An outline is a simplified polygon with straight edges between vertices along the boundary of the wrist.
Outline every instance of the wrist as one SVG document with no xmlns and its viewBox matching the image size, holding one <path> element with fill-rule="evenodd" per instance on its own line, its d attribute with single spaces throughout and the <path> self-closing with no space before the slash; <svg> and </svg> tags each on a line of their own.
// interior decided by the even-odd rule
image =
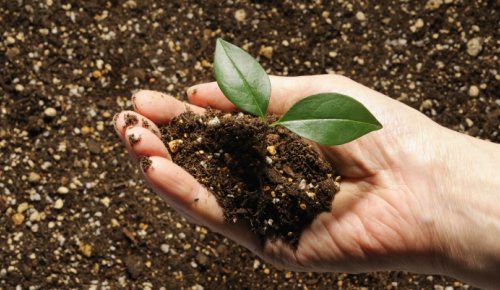
<svg viewBox="0 0 500 290">
<path fill-rule="evenodd" d="M 435 181 L 436 193 L 432 210 L 436 220 L 437 238 L 442 260 L 441 272 L 458 278 L 479 286 L 489 288 L 500 288 L 500 279 L 497 274 L 500 267 L 500 244 L 498 240 L 500 236 L 500 211 L 497 207 L 500 203 L 500 180 L 497 175 L 500 170 L 500 145 L 487 142 L 450 131 L 447 136 L 442 157 L 437 159 L 442 163 L 438 167 L 441 173 Z"/>
</svg>

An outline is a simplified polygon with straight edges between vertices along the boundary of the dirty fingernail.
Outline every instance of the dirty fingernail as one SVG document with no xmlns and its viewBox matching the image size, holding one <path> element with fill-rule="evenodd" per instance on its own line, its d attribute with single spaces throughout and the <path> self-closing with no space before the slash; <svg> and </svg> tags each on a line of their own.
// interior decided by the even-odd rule
<svg viewBox="0 0 500 290">
<path fill-rule="evenodd" d="M 136 115 L 129 113 L 127 114 L 125 114 L 124 119 L 125 117 L 125 122 L 123 126 L 124 128 L 126 127 L 135 126 L 139 121 Z"/>
<path fill-rule="evenodd" d="M 152 167 L 152 160 L 147 156 L 141 156 L 139 162 L 141 169 L 143 173 L 146 173 L 148 169 Z"/>
<path fill-rule="evenodd" d="M 116 113 L 113 117 L 112 119 L 112 123 L 114 128 L 117 133 L 118 133 L 117 122 L 118 116 L 119 118 L 120 113 Z"/>
<path fill-rule="evenodd" d="M 187 89 L 187 95 L 190 96 L 195 95 L 197 91 L 196 86 L 193 86 Z"/>
<path fill-rule="evenodd" d="M 138 143 L 141 139 L 141 136 L 134 133 L 131 133 L 127 135 L 128 139 L 130 145 L 133 146 Z"/>
<path fill-rule="evenodd" d="M 136 94 L 133 94 L 131 99 L 132 105 L 134 110 L 137 111 L 136 99 L 136 97 L 137 99 Z"/>
</svg>

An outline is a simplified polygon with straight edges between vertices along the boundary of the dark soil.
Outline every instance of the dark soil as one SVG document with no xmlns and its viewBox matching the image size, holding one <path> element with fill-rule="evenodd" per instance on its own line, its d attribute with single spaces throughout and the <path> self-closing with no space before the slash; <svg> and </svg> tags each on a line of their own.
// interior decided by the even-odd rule
<svg viewBox="0 0 500 290">
<path fill-rule="evenodd" d="M 150 289 L 326 289 L 442 289 L 448 286 L 458 290 L 470 287 L 462 282 L 436 275 L 420 275 L 403 272 L 384 272 L 350 275 L 343 273 L 294 273 L 273 268 L 239 246 L 204 228 L 190 224 L 173 211 L 142 182 L 138 167 L 130 161 L 111 124 L 113 114 L 123 109 L 133 109 L 129 97 L 139 88 L 158 90 L 184 98 L 184 91 L 195 83 L 213 81 L 211 63 L 216 38 L 221 37 L 248 50 L 271 74 L 292 75 L 335 73 L 344 75 L 414 107 L 444 126 L 486 140 L 500 142 L 500 79 L 498 46 L 500 10 L 498 1 L 432 0 L 353 1 L 349 0 L 315 1 L 296 0 L 268 1 L 171 0 L 167 1 L 137 0 L 115 1 L 1 0 L 0 12 L 0 288 L 8 289 L 36 287 L 40 289 Z M 474 52 L 467 47 L 474 41 L 479 44 Z M 70 190 L 67 194 L 58 193 L 60 186 Z M 44 114 L 51 107 L 57 114 Z"/>
<path fill-rule="evenodd" d="M 219 205 L 223 208 L 226 221 L 230 223 L 243 222 L 264 241 L 268 238 L 273 239 L 280 239 L 296 247 L 303 229 L 308 226 L 319 213 L 331 210 L 332 197 L 340 188 L 330 164 L 322 159 L 312 146 L 303 141 L 299 136 L 282 127 L 271 127 L 260 119 L 242 113 L 233 115 L 210 110 L 202 117 L 189 112 L 174 118 L 168 126 L 161 128 L 162 135 L 165 143 L 170 149 L 173 161 L 182 166 L 211 191 L 217 198 Z M 268 122 L 274 121 L 270 117 Z"/>
</svg>

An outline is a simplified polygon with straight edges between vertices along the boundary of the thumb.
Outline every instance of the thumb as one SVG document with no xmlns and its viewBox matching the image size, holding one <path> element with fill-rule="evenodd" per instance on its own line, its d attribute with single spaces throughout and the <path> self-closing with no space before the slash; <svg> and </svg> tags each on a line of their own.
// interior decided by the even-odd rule
<svg viewBox="0 0 500 290">
<path fill-rule="evenodd" d="M 298 101 L 306 96 L 322 92 L 330 92 L 335 86 L 336 81 L 334 80 L 336 76 L 330 75 L 317 75 L 315 76 L 283 77 L 277 76 L 270 76 L 271 86 L 271 96 L 268 109 L 268 113 L 273 114 L 280 115 L 287 111 L 290 107 Z M 210 107 L 224 111 L 233 111 L 237 108 L 223 94 L 216 82 L 211 82 L 195 85 L 187 90 L 188 99 L 190 103 L 203 107 Z M 341 77 L 338 78 L 340 83 Z"/>
</svg>

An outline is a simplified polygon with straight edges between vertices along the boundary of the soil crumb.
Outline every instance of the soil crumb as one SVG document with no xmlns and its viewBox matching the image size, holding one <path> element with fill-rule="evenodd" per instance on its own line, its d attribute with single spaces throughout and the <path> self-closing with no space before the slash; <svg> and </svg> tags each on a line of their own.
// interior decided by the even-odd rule
<svg viewBox="0 0 500 290">
<path fill-rule="evenodd" d="M 259 236 L 263 242 L 267 239 L 280 239 L 290 244 L 293 248 L 297 247 L 302 230 L 309 225 L 318 214 L 331 210 L 331 203 L 334 195 L 339 189 L 339 184 L 336 180 L 336 176 L 330 164 L 321 158 L 311 145 L 295 134 L 282 127 L 269 127 L 261 119 L 241 113 L 233 114 L 226 114 L 210 109 L 204 116 L 198 116 L 191 112 L 187 112 L 173 119 L 169 125 L 161 128 L 163 141 L 171 151 L 173 161 L 183 167 L 215 195 L 219 204 L 223 208 L 226 221 L 232 223 L 243 222 L 249 225 L 251 230 Z M 272 122 L 276 118 L 270 117 L 268 121 Z"/>
</svg>

